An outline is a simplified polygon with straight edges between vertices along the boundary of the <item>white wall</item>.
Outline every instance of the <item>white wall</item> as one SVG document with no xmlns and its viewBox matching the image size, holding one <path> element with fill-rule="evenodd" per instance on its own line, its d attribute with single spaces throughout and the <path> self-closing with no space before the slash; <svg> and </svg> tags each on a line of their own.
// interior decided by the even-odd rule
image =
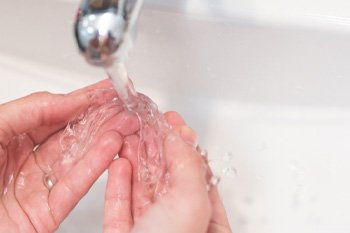
<svg viewBox="0 0 350 233">
<path fill-rule="evenodd" d="M 229 17 L 259 23 L 285 24 L 301 26 L 315 26 L 319 27 L 326 26 L 330 28 L 346 28 L 350 27 L 350 1 L 344 0 L 257 0 L 179 0 L 175 1 L 171 0 L 145 0 L 146 4 L 158 7 L 162 7 L 191 14 L 206 15 L 213 15 L 216 17 Z"/>
</svg>

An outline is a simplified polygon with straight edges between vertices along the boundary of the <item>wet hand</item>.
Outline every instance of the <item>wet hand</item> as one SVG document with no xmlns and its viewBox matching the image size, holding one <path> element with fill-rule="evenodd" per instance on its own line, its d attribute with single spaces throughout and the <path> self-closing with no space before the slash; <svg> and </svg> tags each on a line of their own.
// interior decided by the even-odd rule
<svg viewBox="0 0 350 233">
<path fill-rule="evenodd" d="M 115 161 L 110 165 L 105 201 L 104 233 L 126 233 L 130 232 L 137 233 L 141 232 L 158 233 L 170 232 L 193 233 L 229 233 L 231 232 L 224 207 L 221 201 L 216 187 L 212 187 L 208 193 L 208 184 L 207 180 L 211 173 L 200 155 L 196 143 L 196 136 L 194 132 L 186 126 L 182 118 L 177 113 L 166 113 L 167 120 L 172 127 L 172 131 L 167 137 L 164 142 L 164 151 L 166 163 L 170 176 L 168 191 L 164 196 L 159 199 L 154 199 L 153 194 L 147 193 L 147 187 L 142 183 L 138 181 L 137 162 L 137 151 L 139 139 L 136 135 L 126 137 L 121 154 L 122 158 Z"/>
<path fill-rule="evenodd" d="M 56 95 L 48 93 L 38 93 L 4 104 L 0 106 L 0 232 L 54 232 L 78 202 L 85 195 L 96 180 L 109 165 L 122 146 L 122 137 L 134 133 L 138 126 L 131 121 L 126 122 L 124 117 L 118 117 L 121 113 L 112 118 L 100 128 L 93 139 L 92 146 L 88 148 L 84 156 L 71 169 L 60 175 L 53 184 L 51 180 L 46 180 L 44 170 L 49 169 L 52 164 L 61 154 L 59 143 L 60 134 L 69 121 L 80 113 L 84 113 L 91 105 L 91 100 L 89 93 L 93 90 L 112 87 L 109 81 L 104 81 L 92 86 L 79 90 L 67 95 Z"/>
</svg>

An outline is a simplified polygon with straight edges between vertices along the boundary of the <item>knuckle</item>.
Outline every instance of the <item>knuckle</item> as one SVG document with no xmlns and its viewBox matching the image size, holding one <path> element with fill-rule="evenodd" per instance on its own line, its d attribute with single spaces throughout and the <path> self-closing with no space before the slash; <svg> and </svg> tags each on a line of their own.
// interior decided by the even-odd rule
<svg viewBox="0 0 350 233">
<path fill-rule="evenodd" d="M 31 98 L 36 98 L 34 99 L 38 98 L 40 99 L 43 98 L 47 98 L 52 96 L 53 94 L 47 91 L 39 91 L 41 92 L 36 92 L 29 95 L 27 96 Z"/>
<path fill-rule="evenodd" d="M 0 149 L 5 149 L 10 141 L 12 136 L 13 136 L 12 130 L 6 124 L 2 124 L 0 120 Z"/>
</svg>

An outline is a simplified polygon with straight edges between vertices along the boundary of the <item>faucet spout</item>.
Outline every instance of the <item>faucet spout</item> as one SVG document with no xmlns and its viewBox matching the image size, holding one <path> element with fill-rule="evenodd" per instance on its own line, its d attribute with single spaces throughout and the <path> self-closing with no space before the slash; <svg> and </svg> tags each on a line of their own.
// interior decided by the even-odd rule
<svg viewBox="0 0 350 233">
<path fill-rule="evenodd" d="M 131 49 L 136 27 L 136 23 L 143 1 L 144 0 L 83 0 L 78 11 L 74 27 L 76 40 L 80 51 L 85 57 L 89 64 L 106 67 L 110 66 L 115 62 L 122 62 L 127 58 L 128 52 Z"/>
</svg>

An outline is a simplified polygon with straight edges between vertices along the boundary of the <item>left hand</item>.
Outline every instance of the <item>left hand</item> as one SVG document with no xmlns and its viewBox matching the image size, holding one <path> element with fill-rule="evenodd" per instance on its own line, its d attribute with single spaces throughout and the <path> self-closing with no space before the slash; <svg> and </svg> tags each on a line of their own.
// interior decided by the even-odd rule
<svg viewBox="0 0 350 233">
<path fill-rule="evenodd" d="M 180 115 L 174 112 L 168 112 L 165 116 L 172 130 L 166 137 L 163 144 L 164 148 L 164 159 L 170 175 L 167 194 L 158 199 L 153 197 L 152 193 L 147 192 L 148 185 L 138 180 L 138 161 L 137 157 L 139 141 L 138 135 L 132 135 L 125 138 L 120 158 L 114 161 L 110 166 L 105 198 L 104 229 L 104 233 L 144 233 L 162 233 L 166 232 L 189 233 L 231 233 L 226 213 L 218 192 L 217 187 L 213 186 L 208 193 L 207 186 L 207 176 L 213 176 L 210 170 L 208 171 L 196 145 L 196 133 L 188 127 Z"/>
<path fill-rule="evenodd" d="M 97 89 L 110 88 L 110 81 L 104 81 L 92 86 L 79 90 L 67 95 L 56 95 L 48 93 L 38 93 L 4 104 L 0 106 L 0 232 L 54 232 L 78 202 L 88 191 L 92 185 L 108 166 L 119 151 L 122 145 L 122 137 L 135 132 L 138 126 L 137 119 L 126 121 L 124 112 L 120 112 L 105 123 L 98 131 L 91 146 L 81 160 L 77 162 L 72 169 L 61 175 L 50 191 L 44 184 L 43 179 L 44 175 L 42 167 L 48 167 L 60 154 L 59 141 L 61 132 L 69 120 L 88 109 L 91 103 L 90 92 Z M 37 150 L 33 151 L 36 145 L 40 145 Z"/>
</svg>

